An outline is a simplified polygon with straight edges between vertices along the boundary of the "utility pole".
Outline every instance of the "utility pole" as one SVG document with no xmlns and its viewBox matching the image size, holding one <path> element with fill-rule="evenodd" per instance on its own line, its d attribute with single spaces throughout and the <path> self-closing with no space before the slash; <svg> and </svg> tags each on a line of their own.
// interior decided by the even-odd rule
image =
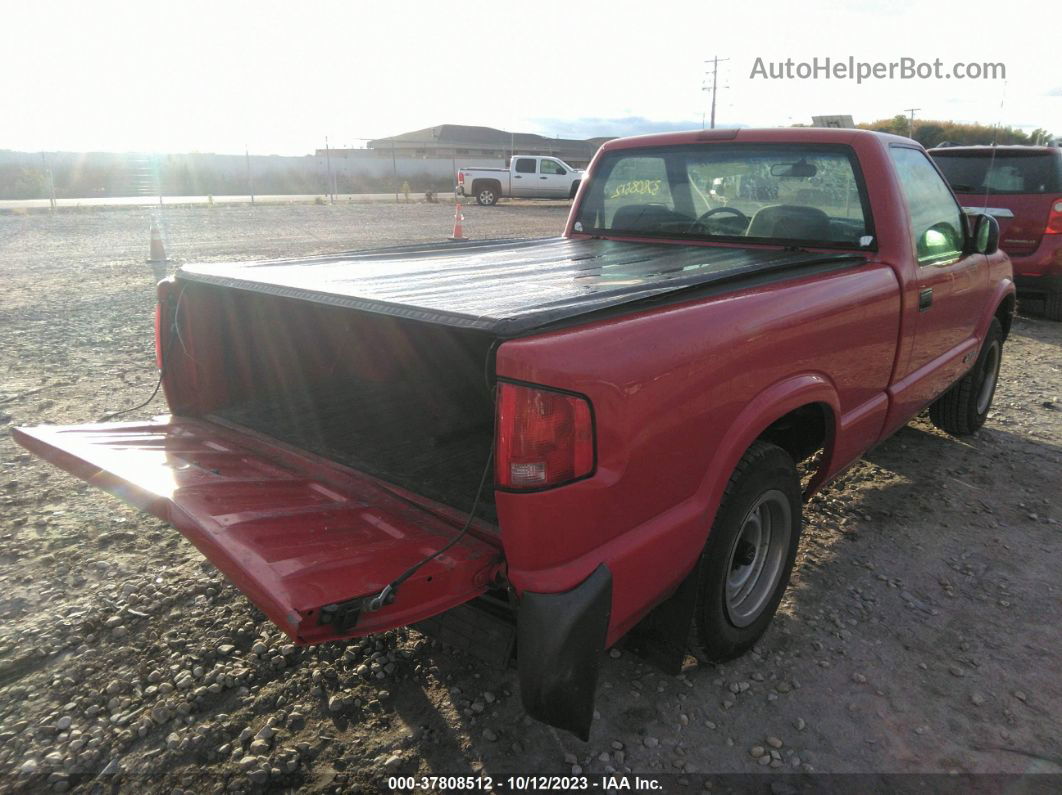
<svg viewBox="0 0 1062 795">
<path fill-rule="evenodd" d="M 251 204 L 255 205 L 255 199 L 253 181 L 249 157 L 249 149 L 245 143 L 245 157 L 248 188 L 249 191 Z"/>
<path fill-rule="evenodd" d="M 909 115 L 909 126 L 908 137 L 912 139 L 914 138 L 913 131 L 914 133 L 915 112 L 922 110 L 919 108 L 910 108 L 905 110 Z"/>
<path fill-rule="evenodd" d="M 54 212 L 57 206 L 53 173 L 48 163 L 45 153 L 42 150 L 41 155 L 42 165 L 49 182 L 49 194 L 50 210 Z"/>
<path fill-rule="evenodd" d="M 395 199 L 396 205 L 399 201 L 399 190 L 396 154 L 395 143 L 392 139 L 391 145 L 392 155 L 393 178 L 393 182 L 395 193 Z"/>
<path fill-rule="evenodd" d="M 716 99 L 718 87 L 718 66 L 720 62 L 724 62 L 730 60 L 729 58 L 720 58 L 716 55 L 712 59 L 703 61 L 707 64 L 712 63 L 711 78 L 711 86 L 702 85 L 702 90 L 711 91 L 710 128 L 714 130 L 716 122 Z"/>
<path fill-rule="evenodd" d="M 333 189 L 332 172 L 330 162 L 330 155 L 328 137 L 325 135 L 325 152 L 326 160 L 327 182 L 327 188 L 329 195 L 329 200 L 331 204 L 335 204 L 335 199 Z"/>
</svg>

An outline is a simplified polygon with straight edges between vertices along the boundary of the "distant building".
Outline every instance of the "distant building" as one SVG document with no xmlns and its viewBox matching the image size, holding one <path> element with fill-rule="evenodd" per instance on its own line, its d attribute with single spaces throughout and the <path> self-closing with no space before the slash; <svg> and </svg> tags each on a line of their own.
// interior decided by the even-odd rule
<svg viewBox="0 0 1062 795">
<path fill-rule="evenodd" d="M 851 115 L 830 115 L 826 116 L 812 116 L 813 127 L 828 128 L 855 128 L 856 126 Z"/>
<path fill-rule="evenodd" d="M 573 166 L 580 167 L 587 165 L 599 147 L 610 138 L 603 137 L 584 140 L 556 138 L 527 133 L 514 133 L 487 127 L 446 124 L 369 141 L 366 147 L 379 157 L 432 158 L 495 158 L 508 159 L 512 154 L 545 155 L 557 157 Z M 333 150 L 331 154 L 342 157 L 348 150 Z M 323 150 L 319 150 L 317 155 L 324 155 Z"/>
</svg>

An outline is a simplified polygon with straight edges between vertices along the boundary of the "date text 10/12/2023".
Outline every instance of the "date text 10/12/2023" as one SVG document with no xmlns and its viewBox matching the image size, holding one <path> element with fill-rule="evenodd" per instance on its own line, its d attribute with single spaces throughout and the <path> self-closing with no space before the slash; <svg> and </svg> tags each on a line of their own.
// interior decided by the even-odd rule
<svg viewBox="0 0 1062 795">
<path fill-rule="evenodd" d="M 603 792 L 634 791 L 651 792 L 663 790 L 663 784 L 656 778 L 630 775 L 574 776 L 552 776 L 519 775 L 500 778 L 488 776 L 417 776 L 389 777 L 387 786 L 392 792 L 445 791 L 521 792 L 554 791 L 563 792 L 572 791 L 599 791 Z"/>
</svg>

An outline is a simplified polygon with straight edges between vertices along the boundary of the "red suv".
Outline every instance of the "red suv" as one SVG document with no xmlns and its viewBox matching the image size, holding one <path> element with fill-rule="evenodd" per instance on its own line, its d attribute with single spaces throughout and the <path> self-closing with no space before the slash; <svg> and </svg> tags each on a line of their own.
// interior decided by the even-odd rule
<svg viewBox="0 0 1062 795">
<path fill-rule="evenodd" d="M 1044 298 L 1046 316 L 1054 320 L 1062 320 L 1062 148 L 1055 146 L 949 146 L 932 149 L 930 153 L 964 206 L 995 215 L 1000 225 L 1000 245 L 1011 257 L 1019 294 Z"/>
</svg>

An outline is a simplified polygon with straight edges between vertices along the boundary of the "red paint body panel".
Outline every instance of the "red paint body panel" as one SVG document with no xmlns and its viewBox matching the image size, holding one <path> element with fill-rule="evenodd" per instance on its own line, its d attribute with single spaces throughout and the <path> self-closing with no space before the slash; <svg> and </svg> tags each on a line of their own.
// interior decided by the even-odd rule
<svg viewBox="0 0 1062 795">
<path fill-rule="evenodd" d="M 723 488 L 737 459 L 761 430 L 790 409 L 811 402 L 823 402 L 843 428 L 831 467 L 841 467 L 878 439 L 884 417 L 883 394 L 888 384 L 899 327 L 899 286 L 891 267 L 867 264 L 844 271 L 741 292 L 657 309 L 643 314 L 504 343 L 497 354 L 498 376 L 555 386 L 588 395 L 595 409 L 598 467 L 593 478 L 539 494 L 497 494 L 498 515 L 512 583 L 519 589 L 548 592 L 569 589 L 605 561 L 614 577 L 613 632 L 618 637 L 659 597 L 677 585 L 698 557 Z"/>
<path fill-rule="evenodd" d="M 483 593 L 500 560 L 500 548 L 479 534 L 469 535 L 407 581 L 393 603 L 375 612 L 363 612 L 354 630 L 339 634 L 316 620 L 322 606 L 376 593 L 407 568 L 454 537 L 458 528 L 356 473 L 206 421 L 171 417 L 148 422 L 17 429 L 13 432 L 18 443 L 64 469 L 173 524 L 285 632 L 300 644 L 369 634 L 419 621 Z"/>
</svg>

